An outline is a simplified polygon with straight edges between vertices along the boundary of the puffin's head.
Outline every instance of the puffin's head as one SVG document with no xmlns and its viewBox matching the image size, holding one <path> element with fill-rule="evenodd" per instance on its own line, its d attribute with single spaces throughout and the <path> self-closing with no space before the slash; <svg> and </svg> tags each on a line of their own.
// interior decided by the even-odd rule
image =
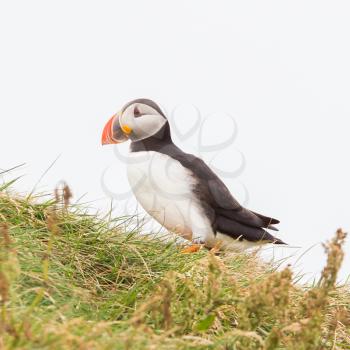
<svg viewBox="0 0 350 350">
<path fill-rule="evenodd" d="M 138 141 L 146 139 L 153 136 L 161 135 L 161 131 L 168 126 L 168 122 L 164 114 L 156 103 L 151 100 L 145 99 L 136 99 L 126 104 L 121 111 L 116 114 L 108 121 L 103 130 L 102 137 L 102 144 L 115 144 L 124 142 L 130 139 L 132 141 Z"/>
</svg>

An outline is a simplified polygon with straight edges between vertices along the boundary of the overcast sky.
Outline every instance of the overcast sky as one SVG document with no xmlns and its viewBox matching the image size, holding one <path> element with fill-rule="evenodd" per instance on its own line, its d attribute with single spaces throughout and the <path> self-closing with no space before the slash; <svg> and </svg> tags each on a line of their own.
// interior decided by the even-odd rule
<svg viewBox="0 0 350 350">
<path fill-rule="evenodd" d="M 109 204 L 111 192 L 115 198 L 116 210 L 122 212 L 126 202 L 118 197 L 129 189 L 122 155 L 126 154 L 127 144 L 117 148 L 100 145 L 101 132 L 106 120 L 132 98 L 145 97 L 155 99 L 170 115 L 176 143 L 185 150 L 199 155 L 216 168 L 233 193 L 250 208 L 281 220 L 280 238 L 302 249 L 273 250 L 278 256 L 299 255 L 312 245 L 318 244 L 300 260 L 297 266 L 311 277 L 321 269 L 324 262 L 323 250 L 319 243 L 330 238 L 338 227 L 350 229 L 350 167 L 349 162 L 350 98 L 350 5 L 348 1 L 191 1 L 38 1 L 1 1 L 0 12 L 1 54 L 0 58 L 1 126 L 0 147 L 1 151 L 0 168 L 4 169 L 23 163 L 27 164 L 17 173 L 26 175 L 17 183 L 17 190 L 30 191 L 47 167 L 60 154 L 59 160 L 41 182 L 37 190 L 52 191 L 58 181 L 65 179 L 73 189 L 76 199 L 87 192 L 85 200 L 95 200 L 92 205 L 100 209 Z M 232 130 L 239 131 L 233 143 L 224 147 L 219 145 L 230 137 Z M 350 274 L 350 258 L 348 253 L 342 272 L 343 279 Z M 205 150 L 207 145 L 217 145 L 218 150 L 211 152 Z"/>
</svg>

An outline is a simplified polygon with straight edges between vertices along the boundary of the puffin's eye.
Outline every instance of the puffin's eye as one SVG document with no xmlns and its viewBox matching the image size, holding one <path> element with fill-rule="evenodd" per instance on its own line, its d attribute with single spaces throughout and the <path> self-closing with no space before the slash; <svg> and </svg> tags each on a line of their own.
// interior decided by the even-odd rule
<svg viewBox="0 0 350 350">
<path fill-rule="evenodd" d="M 137 117 L 141 116 L 141 113 L 138 107 L 136 106 L 135 105 L 134 112 L 134 117 Z"/>
</svg>

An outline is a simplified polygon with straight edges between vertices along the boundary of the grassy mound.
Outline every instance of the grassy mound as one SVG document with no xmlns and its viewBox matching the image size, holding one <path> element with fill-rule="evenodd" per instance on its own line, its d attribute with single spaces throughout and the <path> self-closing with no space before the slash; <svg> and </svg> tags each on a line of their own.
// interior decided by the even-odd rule
<svg viewBox="0 0 350 350">
<path fill-rule="evenodd" d="M 260 263 L 253 255 L 237 254 L 215 255 L 204 250 L 194 254 L 181 254 L 179 246 L 155 238 L 140 236 L 126 217 L 108 220 L 89 215 L 83 208 L 68 206 L 69 194 L 66 189 L 62 198 L 37 199 L 20 198 L 7 192 L 4 185 L 0 192 L 0 349 L 167 349 L 350 349 L 350 290 L 344 286 L 336 286 L 336 275 L 343 258 L 342 245 L 345 235 L 339 230 L 336 236 L 326 247 L 328 261 L 318 285 L 307 288 L 295 286 L 291 270 L 276 271 L 272 266 Z"/>
</svg>

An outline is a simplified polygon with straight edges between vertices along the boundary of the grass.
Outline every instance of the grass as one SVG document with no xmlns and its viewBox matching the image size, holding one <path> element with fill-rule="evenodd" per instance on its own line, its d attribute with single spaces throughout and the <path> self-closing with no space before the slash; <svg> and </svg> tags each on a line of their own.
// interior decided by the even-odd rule
<svg viewBox="0 0 350 350">
<path fill-rule="evenodd" d="M 336 285 L 337 274 L 343 259 L 342 245 L 346 236 L 341 230 L 324 246 L 328 259 L 320 280 L 313 286 L 306 287 L 296 286 L 289 268 L 278 272 L 272 265 L 261 263 L 254 254 L 227 254 L 217 255 L 204 251 L 193 254 L 182 254 L 178 245 L 150 236 L 140 236 L 129 218 L 102 219 L 88 213 L 83 207 L 69 205 L 70 194 L 68 187 L 60 194 L 58 190 L 53 197 L 20 197 L 11 192 L 10 182 L 0 187 L 0 349 L 223 349 L 350 349 L 350 288 Z"/>
</svg>

